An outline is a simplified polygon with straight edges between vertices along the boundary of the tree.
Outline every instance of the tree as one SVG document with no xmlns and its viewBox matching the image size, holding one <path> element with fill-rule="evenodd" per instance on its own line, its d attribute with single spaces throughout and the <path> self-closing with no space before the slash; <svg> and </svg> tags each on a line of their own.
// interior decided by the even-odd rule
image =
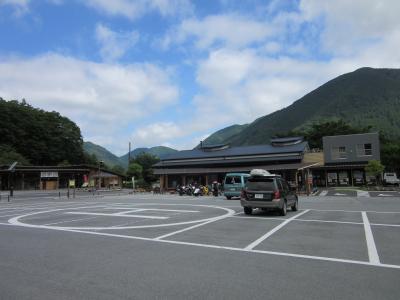
<svg viewBox="0 0 400 300">
<path fill-rule="evenodd" d="M 371 176 L 374 176 L 376 180 L 376 182 L 380 182 L 379 181 L 380 176 L 384 170 L 385 167 L 380 163 L 380 161 L 375 160 L 370 160 L 365 168 L 366 173 Z"/>
<path fill-rule="evenodd" d="M 0 98 L 0 144 L 7 145 L 13 148 L 18 153 L 27 159 L 33 164 L 38 165 L 56 165 L 64 161 L 67 161 L 72 164 L 79 164 L 84 162 L 83 141 L 79 127 L 73 122 L 67 118 L 62 116 L 57 112 L 48 112 L 32 107 L 25 101 L 20 102 L 16 101 L 6 101 Z"/>
<path fill-rule="evenodd" d="M 369 132 L 371 128 L 367 127 L 360 128 L 351 126 L 351 125 L 340 119 L 336 121 L 316 122 L 310 125 L 309 127 L 302 130 L 293 130 L 286 133 L 276 135 L 279 137 L 298 136 L 304 136 L 305 140 L 309 143 L 310 148 L 317 148 L 322 149 L 323 145 L 323 141 L 322 140 L 324 136 L 343 135 Z"/>
<path fill-rule="evenodd" d="M 400 141 L 398 138 L 397 140 L 389 137 L 386 133 L 380 131 L 381 156 L 381 160 L 383 165 L 385 165 L 386 169 L 390 171 L 400 172 Z"/>
<path fill-rule="evenodd" d="M 121 175 L 125 175 L 125 170 L 122 166 L 118 165 L 116 165 L 110 170 L 116 173 Z"/>
<path fill-rule="evenodd" d="M 143 167 L 139 164 L 134 162 L 131 162 L 129 165 L 127 172 L 127 176 L 130 177 L 128 178 L 135 177 L 136 180 L 138 180 L 142 178 Z"/>
<path fill-rule="evenodd" d="M 160 159 L 154 155 L 147 153 L 143 152 L 139 154 L 131 161 L 141 166 L 142 168 L 142 175 L 143 181 L 146 186 L 146 187 L 150 187 L 152 183 L 156 181 L 158 179 L 157 178 L 154 174 L 153 169 L 153 165 L 157 163 Z"/>
<path fill-rule="evenodd" d="M 30 162 L 23 156 L 17 152 L 16 153 L 15 149 L 7 145 L 0 145 L 0 165 L 9 165 L 17 161 L 19 165 L 30 165 Z"/>
</svg>

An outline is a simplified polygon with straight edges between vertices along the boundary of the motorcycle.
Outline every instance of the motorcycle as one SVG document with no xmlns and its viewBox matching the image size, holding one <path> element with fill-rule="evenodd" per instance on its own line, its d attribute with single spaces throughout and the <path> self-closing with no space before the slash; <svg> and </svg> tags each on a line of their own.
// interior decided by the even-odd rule
<svg viewBox="0 0 400 300">
<path fill-rule="evenodd" d="M 181 196 L 183 196 L 185 193 L 185 186 L 182 186 L 178 185 L 176 189 L 177 193 Z"/>
<path fill-rule="evenodd" d="M 195 187 L 193 193 L 194 196 L 197 197 L 201 195 L 202 195 L 201 188 L 199 187 Z"/>
</svg>

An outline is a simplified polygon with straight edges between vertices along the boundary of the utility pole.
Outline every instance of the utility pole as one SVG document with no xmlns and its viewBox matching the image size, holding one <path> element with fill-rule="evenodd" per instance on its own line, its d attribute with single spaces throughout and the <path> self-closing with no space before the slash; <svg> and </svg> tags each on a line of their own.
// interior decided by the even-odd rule
<svg viewBox="0 0 400 300">
<path fill-rule="evenodd" d="M 100 191 L 101 187 L 101 166 L 103 163 L 103 161 L 99 161 L 98 168 L 98 188 Z"/>
<path fill-rule="evenodd" d="M 131 142 L 129 142 L 129 146 L 128 157 L 128 168 L 130 163 L 131 148 Z"/>
</svg>

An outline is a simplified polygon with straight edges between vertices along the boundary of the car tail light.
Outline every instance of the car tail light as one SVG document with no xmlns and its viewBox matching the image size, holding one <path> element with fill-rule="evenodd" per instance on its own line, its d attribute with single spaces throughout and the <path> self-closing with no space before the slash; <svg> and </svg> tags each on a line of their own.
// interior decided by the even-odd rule
<svg viewBox="0 0 400 300">
<path fill-rule="evenodd" d="M 274 199 L 280 199 L 281 195 L 280 196 L 280 191 L 278 190 L 274 192 Z"/>
<path fill-rule="evenodd" d="M 243 189 L 241 192 L 241 198 L 247 199 L 247 194 L 245 190 Z"/>
</svg>

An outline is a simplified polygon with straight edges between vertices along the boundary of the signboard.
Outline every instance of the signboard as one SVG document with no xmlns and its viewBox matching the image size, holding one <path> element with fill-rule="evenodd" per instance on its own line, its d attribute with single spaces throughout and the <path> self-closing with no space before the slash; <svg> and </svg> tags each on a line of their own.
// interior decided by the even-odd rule
<svg viewBox="0 0 400 300">
<path fill-rule="evenodd" d="M 40 177 L 43 178 L 58 178 L 58 172 L 41 172 Z"/>
<path fill-rule="evenodd" d="M 75 186 L 75 180 L 69 180 L 69 186 L 70 188 L 74 188 Z"/>
</svg>

